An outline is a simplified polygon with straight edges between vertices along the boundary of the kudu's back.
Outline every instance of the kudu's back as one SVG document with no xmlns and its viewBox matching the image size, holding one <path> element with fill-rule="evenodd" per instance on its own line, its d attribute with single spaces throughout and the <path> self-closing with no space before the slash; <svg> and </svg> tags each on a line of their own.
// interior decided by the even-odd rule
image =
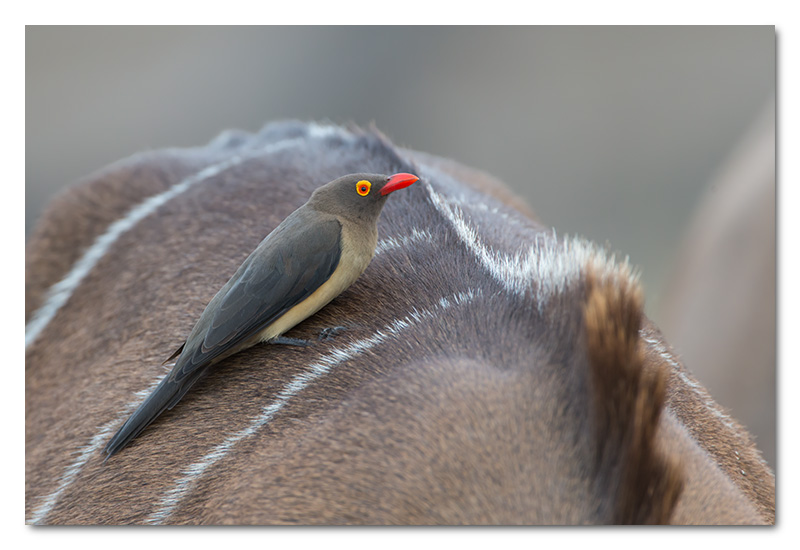
<svg viewBox="0 0 800 550">
<path fill-rule="evenodd" d="M 406 524 L 770 523 L 774 521 L 774 479 L 745 431 L 715 404 L 642 314 L 641 293 L 628 268 L 585 241 L 556 236 L 495 180 L 449 161 L 395 147 L 375 131 L 294 123 L 270 124 L 257 134 L 225 133 L 204 148 L 144 153 L 105 169 L 53 202 L 29 242 L 26 259 L 26 520 L 31 523 Z M 100 451 L 107 440 L 168 370 L 162 363 L 182 341 L 209 300 L 268 232 L 326 182 L 351 172 L 415 172 L 422 180 L 387 203 L 380 221 L 378 250 L 368 270 L 351 288 L 287 335 L 315 340 L 325 327 L 344 326 L 345 330 L 308 348 L 259 345 L 230 358 L 117 456 L 103 464 Z"/>
</svg>

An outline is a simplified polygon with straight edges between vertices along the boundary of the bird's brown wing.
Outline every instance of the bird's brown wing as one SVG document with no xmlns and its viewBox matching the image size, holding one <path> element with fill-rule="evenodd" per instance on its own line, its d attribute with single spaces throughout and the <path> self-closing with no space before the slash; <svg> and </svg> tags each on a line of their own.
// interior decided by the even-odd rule
<svg viewBox="0 0 800 550">
<path fill-rule="evenodd" d="M 262 331 L 290 309 L 304 300 L 328 280 L 338 266 L 340 254 L 341 225 L 336 219 L 296 229 L 291 239 L 276 239 L 276 243 L 259 251 L 249 258 L 243 272 L 226 293 L 217 307 L 200 343 L 192 349 L 186 348 L 170 378 L 178 382 L 214 359 Z"/>
<path fill-rule="evenodd" d="M 243 264 L 221 293 L 218 308 L 207 307 L 191 336 L 182 347 L 182 352 L 175 367 L 130 417 L 106 445 L 104 451 L 109 457 L 118 452 L 167 409 L 171 409 L 207 371 L 213 360 L 264 329 L 286 312 L 309 296 L 332 275 L 339 263 L 341 225 L 335 219 L 305 224 L 295 216 L 290 232 L 282 235 L 277 229 Z M 198 326 L 201 330 L 195 335 Z"/>
</svg>

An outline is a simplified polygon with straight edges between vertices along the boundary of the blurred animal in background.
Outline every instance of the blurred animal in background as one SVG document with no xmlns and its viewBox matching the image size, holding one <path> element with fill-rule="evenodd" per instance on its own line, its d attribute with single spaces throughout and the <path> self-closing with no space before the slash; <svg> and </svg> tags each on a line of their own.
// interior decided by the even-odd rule
<svg viewBox="0 0 800 550">
<path fill-rule="evenodd" d="M 687 230 L 669 286 L 660 306 L 664 319 L 662 329 L 681 356 L 722 405 L 734 407 L 738 418 L 754 435 L 768 463 L 775 465 L 776 385 L 776 328 L 775 105 L 767 105 L 710 185 Z"/>
<path fill-rule="evenodd" d="M 52 203 L 29 241 L 26 256 L 26 521 L 37 524 L 480 524 L 774 523 L 774 477 L 748 433 L 715 402 L 642 312 L 642 292 L 630 266 L 585 240 L 556 235 L 498 181 L 483 173 L 442 158 L 397 147 L 376 130 L 291 122 L 269 124 L 259 133 L 226 132 L 203 148 L 143 153 L 102 170 Z M 344 326 L 335 336 L 306 347 L 258 345 L 230 357 L 114 459 L 103 464 L 102 447 L 168 371 L 162 362 L 179 345 L 211 298 L 262 239 L 324 183 L 351 172 L 417 174 L 419 182 L 391 199 L 381 214 L 376 255 L 362 277 L 329 304 L 286 334 L 311 341 L 326 327 Z"/>
</svg>

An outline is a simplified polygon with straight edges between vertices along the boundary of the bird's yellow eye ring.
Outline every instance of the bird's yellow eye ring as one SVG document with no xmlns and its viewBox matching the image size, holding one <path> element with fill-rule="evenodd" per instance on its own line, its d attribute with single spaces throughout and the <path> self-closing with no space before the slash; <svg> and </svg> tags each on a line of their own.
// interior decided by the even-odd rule
<svg viewBox="0 0 800 550">
<path fill-rule="evenodd" d="M 358 194 L 362 196 L 366 196 L 370 193 L 371 184 L 368 180 L 362 180 L 357 183 L 356 189 Z"/>
</svg>

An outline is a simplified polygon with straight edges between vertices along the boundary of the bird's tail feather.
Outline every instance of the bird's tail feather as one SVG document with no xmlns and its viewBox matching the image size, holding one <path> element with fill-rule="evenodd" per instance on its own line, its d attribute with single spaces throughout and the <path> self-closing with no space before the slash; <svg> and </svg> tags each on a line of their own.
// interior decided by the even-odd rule
<svg viewBox="0 0 800 550">
<path fill-rule="evenodd" d="M 167 409 L 171 410 L 184 396 L 191 388 L 206 372 L 198 372 L 188 378 L 181 381 L 177 390 L 170 401 L 167 404 Z"/>
<path fill-rule="evenodd" d="M 174 406 L 186 392 L 192 384 L 186 384 L 187 379 L 180 383 L 171 380 L 166 375 L 156 388 L 128 419 L 125 423 L 109 441 L 104 448 L 104 453 L 107 454 L 106 460 L 122 449 L 168 408 Z"/>
</svg>

